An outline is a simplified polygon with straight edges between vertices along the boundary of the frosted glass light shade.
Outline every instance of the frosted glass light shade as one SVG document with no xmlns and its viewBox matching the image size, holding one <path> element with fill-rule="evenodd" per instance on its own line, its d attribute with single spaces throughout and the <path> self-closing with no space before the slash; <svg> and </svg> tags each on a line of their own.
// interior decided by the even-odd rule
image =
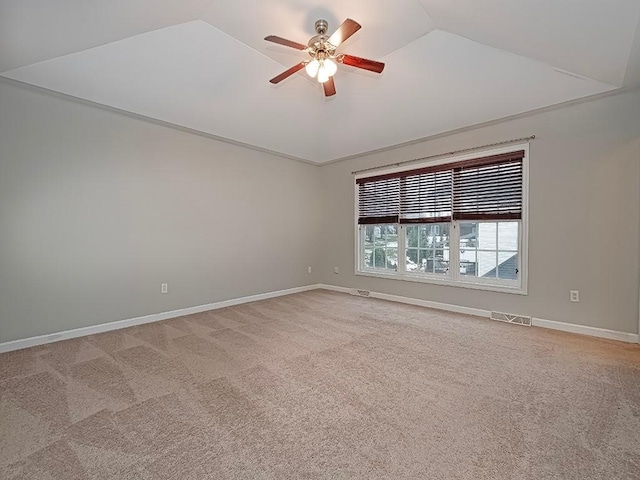
<svg viewBox="0 0 640 480">
<path fill-rule="evenodd" d="M 329 80 L 330 75 L 329 77 L 325 68 L 321 66 L 318 71 L 317 79 L 319 83 L 324 83 Z"/>
<path fill-rule="evenodd" d="M 330 59 L 325 59 L 324 62 L 324 70 L 329 77 L 334 76 L 337 71 L 337 66 L 335 62 Z"/>
<path fill-rule="evenodd" d="M 320 63 L 315 59 L 314 59 L 308 63 L 305 67 L 306 72 L 311 78 L 315 77 L 318 72 L 320 65 Z"/>
</svg>

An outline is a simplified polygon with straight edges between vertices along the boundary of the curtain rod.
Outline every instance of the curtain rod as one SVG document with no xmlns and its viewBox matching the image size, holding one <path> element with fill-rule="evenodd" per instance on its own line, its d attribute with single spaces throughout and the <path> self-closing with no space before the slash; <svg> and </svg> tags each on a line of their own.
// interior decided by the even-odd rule
<svg viewBox="0 0 640 480">
<path fill-rule="evenodd" d="M 356 174 L 392 167 L 402 166 L 403 165 L 449 155 L 453 155 L 487 148 L 525 141 L 529 141 L 535 139 L 536 135 L 530 135 L 530 136 L 513 139 L 469 148 L 452 151 L 404 161 L 383 165 L 381 166 L 352 171 L 352 174 Z"/>
</svg>

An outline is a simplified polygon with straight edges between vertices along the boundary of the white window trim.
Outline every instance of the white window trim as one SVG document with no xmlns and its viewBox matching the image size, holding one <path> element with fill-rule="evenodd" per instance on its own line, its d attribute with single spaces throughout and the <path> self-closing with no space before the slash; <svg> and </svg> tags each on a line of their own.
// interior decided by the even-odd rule
<svg viewBox="0 0 640 480">
<path fill-rule="evenodd" d="M 360 269 L 361 262 L 364 257 L 363 244 L 360 237 L 360 226 L 358 222 L 358 185 L 354 182 L 355 267 L 354 272 L 356 276 L 372 277 L 481 290 L 522 295 L 528 295 L 528 277 L 529 273 L 528 250 L 529 224 L 529 143 L 523 143 L 499 148 L 443 158 L 431 162 L 419 163 L 408 166 L 390 168 L 378 171 L 374 174 L 379 175 L 404 171 L 411 169 L 457 162 L 492 155 L 524 150 L 523 167 L 523 204 L 522 217 L 520 222 L 521 228 L 519 239 L 519 250 L 520 280 L 517 284 L 509 285 L 508 281 L 497 282 L 474 277 L 462 278 L 458 275 L 442 277 L 425 274 L 412 274 L 405 271 L 406 256 L 399 252 L 406 249 L 405 234 L 405 228 L 400 228 L 398 236 L 398 271 L 378 270 L 370 269 L 364 270 Z M 458 265 L 459 247 L 458 235 L 459 227 L 450 233 L 450 246 L 451 264 Z M 371 172 L 355 175 L 355 179 L 371 176 Z M 458 221 L 452 221 L 450 225 L 457 225 Z M 457 248 L 451 248 L 455 244 Z"/>
</svg>

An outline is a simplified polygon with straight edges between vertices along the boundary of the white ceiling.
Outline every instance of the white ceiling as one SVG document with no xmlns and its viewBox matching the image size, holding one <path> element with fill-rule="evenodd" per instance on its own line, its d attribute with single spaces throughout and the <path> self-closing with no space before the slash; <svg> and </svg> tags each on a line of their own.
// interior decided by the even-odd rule
<svg viewBox="0 0 640 480">
<path fill-rule="evenodd" d="M 322 4 L 309 0 L 0 0 L 0 74 L 12 79 L 278 153 L 318 163 L 327 162 L 623 87 L 640 85 L 640 0 L 395 0 L 323 0 Z M 326 18 L 332 31 L 348 16 L 364 26 L 338 50 L 387 63 L 382 76 L 342 66 L 335 78 L 338 95 L 325 99 L 320 86 L 300 72 L 274 87 L 268 80 L 306 57 L 304 53 L 262 40 L 272 33 L 304 44 L 313 33 L 314 20 Z"/>
</svg>

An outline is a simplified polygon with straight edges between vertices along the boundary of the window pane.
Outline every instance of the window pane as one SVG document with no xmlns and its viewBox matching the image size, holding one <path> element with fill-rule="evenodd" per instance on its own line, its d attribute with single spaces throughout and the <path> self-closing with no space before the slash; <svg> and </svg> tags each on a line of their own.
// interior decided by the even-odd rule
<svg viewBox="0 0 640 480">
<path fill-rule="evenodd" d="M 379 225 L 369 225 L 362 227 L 359 233 L 365 237 L 361 240 L 364 244 L 362 263 L 362 268 L 383 269 L 397 269 L 397 262 L 398 226 L 394 224 L 383 224 Z"/>
<path fill-rule="evenodd" d="M 418 250 L 416 249 L 409 249 L 407 250 L 406 259 L 406 267 L 407 271 L 411 271 L 411 272 L 419 270 L 418 269 Z"/>
<path fill-rule="evenodd" d="M 385 238 L 386 234 L 386 227 L 384 226 L 375 226 L 374 229 L 374 244 L 377 245 L 384 245 L 386 242 Z"/>
<path fill-rule="evenodd" d="M 472 223 L 466 222 L 464 223 L 460 223 L 460 249 L 473 248 L 477 247 L 477 223 Z"/>
<path fill-rule="evenodd" d="M 460 266 L 459 270 L 461 275 L 468 276 L 475 276 L 477 270 L 476 266 L 477 258 L 477 254 L 476 250 L 477 246 L 477 234 L 478 224 L 470 222 L 462 222 L 459 224 L 460 228 L 460 242 L 459 246 L 460 250 Z"/>
<path fill-rule="evenodd" d="M 419 237 L 419 247 L 424 248 L 428 246 L 429 242 L 427 227 L 426 225 L 420 225 L 419 228 L 420 232 Z"/>
<path fill-rule="evenodd" d="M 440 227 L 439 228 L 439 232 L 434 238 L 434 246 L 437 248 L 449 248 L 449 224 L 441 224 L 436 226 Z"/>
<path fill-rule="evenodd" d="M 371 249 L 365 249 L 364 254 L 364 258 L 363 260 L 365 269 L 366 268 L 372 268 L 373 266 L 373 262 L 372 264 L 373 258 L 373 250 Z"/>
<path fill-rule="evenodd" d="M 374 251 L 373 259 L 374 259 L 373 263 L 373 267 L 376 268 L 385 268 L 386 262 L 386 258 L 385 249 L 383 248 L 375 248 Z"/>
<path fill-rule="evenodd" d="M 406 263 L 406 271 L 414 273 L 429 273 L 448 274 L 449 262 L 450 230 L 450 223 L 436 223 L 432 224 L 407 225 L 405 230 L 406 234 L 406 247 L 405 251 Z M 389 246 L 396 246 L 389 242 Z"/>
<path fill-rule="evenodd" d="M 443 252 L 443 260 L 442 262 L 443 266 L 446 266 L 446 273 L 448 274 L 450 266 L 450 250 L 448 249 L 444 249 Z"/>
<path fill-rule="evenodd" d="M 433 268 L 432 261 L 430 264 L 429 260 L 431 252 L 430 250 L 420 250 L 419 257 L 419 262 L 420 266 L 419 270 L 420 272 L 431 273 L 433 272 Z"/>
<path fill-rule="evenodd" d="M 441 230 L 440 225 L 436 224 L 428 224 L 424 226 L 426 231 L 427 243 L 426 245 L 420 245 L 424 247 L 426 246 L 432 248 L 436 240 L 436 237 L 440 236 Z"/>
<path fill-rule="evenodd" d="M 519 222 L 498 222 L 498 250 L 505 251 L 505 250 L 514 251 L 518 251 L 518 240 Z"/>
<path fill-rule="evenodd" d="M 460 242 L 460 274 L 485 278 L 516 279 L 519 222 L 460 222 L 461 235 Z M 498 251 L 498 244 L 504 247 L 506 251 Z M 502 270 L 498 267 L 503 263 Z"/>
<path fill-rule="evenodd" d="M 407 248 L 432 248 L 435 246 L 444 247 L 448 246 L 449 238 L 449 224 L 426 224 L 422 225 L 407 226 Z"/>
<path fill-rule="evenodd" d="M 448 250 L 437 249 L 439 250 L 435 250 L 434 259 L 434 273 L 447 273 L 449 265 L 448 261 L 449 257 L 448 254 Z"/>
<path fill-rule="evenodd" d="M 373 246 L 374 238 L 374 226 L 372 225 L 366 225 L 364 229 L 364 238 L 365 246 Z"/>
<path fill-rule="evenodd" d="M 426 268 L 425 272 L 430 274 L 434 273 L 435 262 L 434 262 L 433 258 L 430 257 L 427 261 Z"/>
<path fill-rule="evenodd" d="M 419 226 L 407 226 L 406 231 L 407 247 L 412 248 L 417 248 L 418 246 Z"/>
<path fill-rule="evenodd" d="M 496 237 L 497 229 L 497 223 L 478 223 L 478 248 L 485 250 L 496 250 L 497 246 L 497 235 Z"/>
<path fill-rule="evenodd" d="M 470 276 L 476 276 L 476 251 L 468 249 L 460 252 L 460 274 Z"/>
<path fill-rule="evenodd" d="M 482 251 L 478 251 L 477 256 L 477 276 L 485 278 L 496 278 L 497 263 L 497 259 L 496 252 L 491 251 L 489 252 Z"/>
<path fill-rule="evenodd" d="M 397 248 L 389 248 L 386 252 L 386 268 L 389 269 L 395 270 L 397 267 L 397 255 L 398 251 Z"/>
<path fill-rule="evenodd" d="M 518 276 L 516 271 L 518 267 L 518 257 L 517 253 L 513 252 L 498 252 L 498 278 L 503 279 L 513 280 L 517 280 Z"/>
<path fill-rule="evenodd" d="M 396 225 L 388 225 L 387 228 L 386 243 L 386 247 L 395 247 L 395 254 L 392 254 L 396 266 L 397 264 L 397 258 L 398 236 L 398 229 Z M 387 257 L 391 254 L 389 250 L 387 250 Z"/>
</svg>

